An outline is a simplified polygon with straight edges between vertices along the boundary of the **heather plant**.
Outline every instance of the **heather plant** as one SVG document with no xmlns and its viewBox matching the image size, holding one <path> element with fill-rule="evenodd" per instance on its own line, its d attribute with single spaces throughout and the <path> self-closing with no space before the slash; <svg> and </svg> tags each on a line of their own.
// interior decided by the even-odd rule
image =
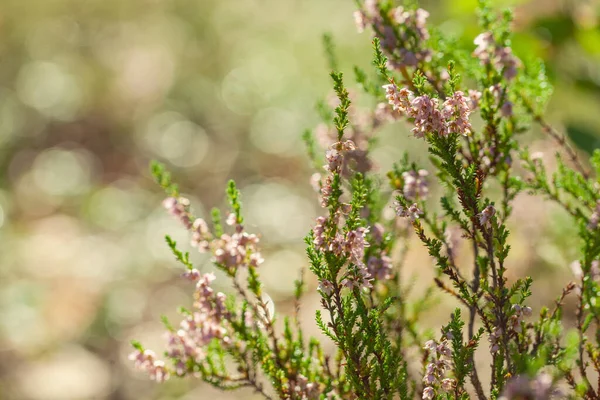
<svg viewBox="0 0 600 400">
<path fill-rule="evenodd" d="M 390 1 L 360 0 L 354 16 L 358 30 L 373 33 L 373 72 L 354 67 L 355 78 L 373 106 L 364 110 L 353 106 L 341 72 L 331 72 L 336 104 L 318 103 L 323 123 L 303 135 L 311 162 L 319 169 L 311 178 L 323 209 L 306 238 L 307 263 L 318 284 L 321 308 L 315 312 L 315 323 L 336 349 L 330 352 L 321 340 L 305 336 L 297 315 L 306 286 L 303 277 L 296 282 L 294 315 L 278 317 L 261 283 L 259 237 L 245 229 L 240 192 L 231 181 L 226 192 L 230 208 L 224 216 L 215 208 L 208 221 L 193 214 L 188 200 L 182 197 L 164 166 L 154 162 L 152 172 L 167 194 L 164 206 L 190 233 L 193 248 L 212 255 L 213 265 L 231 282 L 231 294 L 218 293 L 210 286 L 216 277 L 211 271 L 199 272 L 169 236 L 166 241 L 185 270 L 183 277 L 194 284 L 192 308 L 181 308 L 181 321 L 176 324 L 164 320 L 168 335 L 167 349 L 161 357 L 136 342 L 132 360 L 156 381 L 185 377 L 201 379 L 223 390 L 250 387 L 268 399 L 527 399 L 572 398 L 599 399 L 600 360 L 600 305 L 596 300 L 600 284 L 600 180 L 600 151 L 585 163 L 542 115 L 552 90 L 540 61 L 515 57 L 511 50 L 510 11 L 499 13 L 482 0 L 478 8 L 481 32 L 467 49 L 427 24 L 428 13 L 411 1 L 400 7 Z M 516 195 L 524 192 L 543 197 L 563 207 L 578 227 L 580 246 L 579 260 L 574 264 L 575 282 L 566 282 L 554 303 L 534 311 L 530 306 L 532 278 L 524 277 L 509 282 L 506 261 L 511 257 L 508 226 Z M 419 165 L 407 154 L 383 177 L 376 175 L 371 154 L 377 130 L 385 124 L 410 124 L 413 139 L 424 141 L 430 154 L 428 165 Z M 411 293 L 412 280 L 404 272 L 406 251 L 412 234 L 424 245 L 435 264 L 434 278 L 421 298 Z M 549 173 L 538 154 L 531 154 L 518 140 L 536 124 L 562 147 L 555 172 Z M 454 299 L 459 306 L 438 327 L 423 327 L 420 321 L 435 292 Z M 575 326 L 564 326 L 564 300 L 571 294 L 576 304 Z M 469 243 L 471 258 L 467 264 L 456 258 L 457 241 Z M 338 66 L 332 37 L 326 36 L 325 47 L 332 70 Z M 429 190 L 434 178 L 440 183 L 438 190 Z"/>
</svg>

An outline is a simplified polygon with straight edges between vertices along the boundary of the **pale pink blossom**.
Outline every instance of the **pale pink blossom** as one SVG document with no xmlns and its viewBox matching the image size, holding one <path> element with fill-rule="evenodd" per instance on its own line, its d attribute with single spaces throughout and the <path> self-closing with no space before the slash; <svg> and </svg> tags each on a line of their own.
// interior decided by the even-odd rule
<svg viewBox="0 0 600 400">
<path fill-rule="evenodd" d="M 411 103 L 412 107 L 408 115 L 414 118 L 414 128 L 411 130 L 415 137 L 421 138 L 430 133 L 437 133 L 440 135 L 444 135 L 448 132 L 445 128 L 445 122 L 442 113 L 438 108 L 439 100 L 435 98 L 430 98 L 427 94 L 416 98 Z"/>
<path fill-rule="evenodd" d="M 189 209 L 190 203 L 188 199 L 183 197 L 168 197 L 163 201 L 163 205 L 165 209 L 167 209 L 169 213 L 181 221 L 182 224 L 189 230 L 192 226 L 191 217 L 189 213 Z"/>
<path fill-rule="evenodd" d="M 442 114 L 446 127 L 446 134 L 454 133 L 458 133 L 465 136 L 471 133 L 472 128 L 469 121 L 470 109 L 464 94 L 460 91 L 457 91 L 444 102 Z"/>
<path fill-rule="evenodd" d="M 155 359 L 155 353 L 150 350 L 145 350 L 143 351 L 137 350 L 129 355 L 129 359 L 135 361 L 136 368 L 146 372 L 152 380 L 161 383 L 170 378 L 170 374 L 163 361 Z"/>
<path fill-rule="evenodd" d="M 334 290 L 333 284 L 328 280 L 323 280 L 319 283 L 318 290 L 319 290 L 326 295 L 329 296 L 333 293 L 333 288 Z"/>
<path fill-rule="evenodd" d="M 423 391 L 422 398 L 424 400 L 431 400 L 434 398 L 435 394 L 433 387 L 427 386 L 429 387 L 425 387 Z"/>
<path fill-rule="evenodd" d="M 480 213 L 478 215 L 480 225 L 485 226 L 489 226 L 490 219 L 494 216 L 496 212 L 495 208 L 491 205 L 489 205 Z"/>
<path fill-rule="evenodd" d="M 468 90 L 469 98 L 468 104 L 470 109 L 474 110 L 479 107 L 479 102 L 482 96 L 482 93 L 476 90 Z"/>
<path fill-rule="evenodd" d="M 403 193 L 404 197 L 410 200 L 415 200 L 417 197 L 422 199 L 426 198 L 429 192 L 429 188 L 427 180 L 427 176 L 429 175 L 428 171 L 422 169 L 417 171 L 413 170 L 403 172 L 402 176 L 404 181 L 403 184 Z"/>
<path fill-rule="evenodd" d="M 446 392 L 450 392 L 454 387 L 455 382 L 453 379 L 449 378 L 446 378 L 441 381 L 441 386 L 442 390 Z"/>
<path fill-rule="evenodd" d="M 419 214 L 420 216 L 424 213 L 418 208 L 417 203 L 413 203 L 412 205 L 405 209 L 399 202 L 395 202 L 395 204 L 396 214 L 401 217 L 405 217 L 407 218 L 412 222 L 419 218 Z"/>
<path fill-rule="evenodd" d="M 501 400 L 515 400 L 520 399 L 543 400 L 552 398 L 565 397 L 559 391 L 554 388 L 554 381 L 551 375 L 546 372 L 541 372 L 536 376 L 532 378 L 525 375 L 519 375 L 512 378 L 507 382 L 501 395 L 498 399 Z"/>
<path fill-rule="evenodd" d="M 496 327 L 489 336 L 488 340 L 490 344 L 490 352 L 492 353 L 496 353 L 499 351 L 499 347 L 501 339 L 502 336 L 504 332 L 502 328 L 498 327 Z"/>
<path fill-rule="evenodd" d="M 371 275 L 379 280 L 386 280 L 392 278 L 392 260 L 388 255 L 383 254 L 379 257 L 372 256 L 368 258 L 367 266 L 368 270 Z"/>
<path fill-rule="evenodd" d="M 353 12 L 353 15 L 354 19 L 357 29 L 358 32 L 361 33 L 365 30 L 367 24 L 367 20 L 365 15 L 361 10 L 357 10 Z"/>
<path fill-rule="evenodd" d="M 393 83 L 382 85 L 386 92 L 386 98 L 394 111 L 398 111 L 403 113 L 408 114 L 412 107 L 411 102 L 413 95 L 411 91 L 405 88 L 400 89 Z"/>
<path fill-rule="evenodd" d="M 478 57 L 482 65 L 492 64 L 497 70 L 502 71 L 503 76 L 508 80 L 513 79 L 517 74 L 517 69 L 521 64 L 519 59 L 515 57 L 510 47 L 504 47 L 496 42 L 491 32 L 485 32 L 475 37 L 474 44 L 477 46 L 473 53 L 473 56 Z"/>
<path fill-rule="evenodd" d="M 513 115 L 513 106 L 512 102 L 508 101 L 504 102 L 500 109 L 501 115 L 504 117 L 509 117 Z"/>
<path fill-rule="evenodd" d="M 200 272 L 196 269 L 195 268 L 193 269 L 189 269 L 185 271 L 182 275 L 182 277 L 188 280 L 193 281 L 195 282 L 199 280 L 201 276 Z"/>
</svg>

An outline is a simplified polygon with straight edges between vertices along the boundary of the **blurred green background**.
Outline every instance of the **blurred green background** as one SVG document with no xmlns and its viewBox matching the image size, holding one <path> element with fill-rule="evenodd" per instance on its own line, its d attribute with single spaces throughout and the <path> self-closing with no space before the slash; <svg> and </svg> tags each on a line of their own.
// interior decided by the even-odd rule
<svg viewBox="0 0 600 400">
<path fill-rule="evenodd" d="M 236 178 L 242 191 L 249 230 L 261 233 L 266 262 L 261 268 L 266 288 L 284 313 L 289 307 L 294 278 L 306 263 L 302 239 L 321 210 L 309 183 L 310 169 L 300 137 L 302 131 L 319 123 L 313 104 L 331 94 L 328 73 L 320 36 L 331 31 L 343 69 L 350 78 L 353 64 L 369 68 L 371 54 L 369 34 L 358 35 L 352 18 L 353 0 L 1 0 L 0 13 L 0 399 L 64 400 L 79 399 L 155 399 L 252 398 L 250 392 L 220 393 L 191 381 L 155 385 L 133 370 L 127 359 L 133 337 L 158 350 L 164 347 L 160 314 L 176 319 L 176 306 L 189 303 L 190 287 L 178 279 L 180 271 L 162 239 L 167 232 L 186 247 L 188 235 L 160 207 L 162 195 L 147 173 L 149 159 L 165 161 L 200 215 L 222 203 L 226 180 Z M 585 152 L 600 146 L 600 33 L 597 1 L 534 0 L 509 3 L 515 7 L 515 51 L 518 56 L 537 55 L 545 60 L 556 90 L 547 115 Z M 514 276 L 527 273 L 539 278 L 533 289 L 546 288 L 534 297 L 540 304 L 558 295 L 557 282 L 564 282 L 571 277 L 569 266 L 577 251 L 568 217 L 538 199 L 523 196 L 518 199 L 514 217 L 512 269 Z M 474 0 L 422 2 L 431 15 L 430 22 L 469 44 L 477 34 Z M 409 139 L 405 125 L 398 124 L 385 129 L 374 157 L 382 173 L 407 149 L 424 159 L 423 145 Z M 523 140 L 546 154 L 545 159 L 550 164 L 555 146 L 535 130 Z M 410 255 L 407 267 L 417 269 L 432 262 L 418 249 Z M 318 300 L 309 294 L 301 315 L 310 326 Z M 206 258 L 194 256 L 201 268 L 210 269 Z"/>
</svg>

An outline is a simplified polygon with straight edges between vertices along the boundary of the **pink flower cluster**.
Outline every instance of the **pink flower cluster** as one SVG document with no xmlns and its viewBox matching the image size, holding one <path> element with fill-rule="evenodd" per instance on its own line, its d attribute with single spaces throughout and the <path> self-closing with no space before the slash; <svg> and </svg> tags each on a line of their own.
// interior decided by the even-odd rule
<svg viewBox="0 0 600 400">
<path fill-rule="evenodd" d="M 263 263 L 264 259 L 258 249 L 259 238 L 254 234 L 250 234 L 244 231 L 242 225 L 237 225 L 235 233 L 231 235 L 227 234 L 223 234 L 220 238 L 213 240 L 212 245 L 215 262 L 229 269 L 234 268 L 251 266 L 256 267 Z"/>
<path fill-rule="evenodd" d="M 129 355 L 129 359 L 135 362 L 135 367 L 140 370 L 147 372 L 152 380 L 161 383 L 169 379 L 170 375 L 168 370 L 166 369 L 163 361 L 157 360 L 154 352 L 150 350 L 137 350 Z"/>
<path fill-rule="evenodd" d="M 379 280 L 386 280 L 392 278 L 392 260 L 387 254 L 383 253 L 379 257 L 373 256 L 369 257 L 367 264 L 367 267 L 369 274 Z"/>
<path fill-rule="evenodd" d="M 445 136 L 447 132 L 443 115 L 439 108 L 439 100 L 436 98 L 431 98 L 427 95 L 424 95 L 414 98 L 411 103 L 411 108 L 409 109 L 408 116 L 414 118 L 414 128 L 411 130 L 415 137 L 422 138 L 428 133 L 437 132 L 440 136 Z"/>
<path fill-rule="evenodd" d="M 404 197 L 410 200 L 415 200 L 417 197 L 423 199 L 427 196 L 429 192 L 429 188 L 428 183 L 426 178 L 429 174 L 427 170 L 421 169 L 417 171 L 414 170 L 402 172 L 402 176 L 404 180 L 403 187 L 403 193 Z"/>
<path fill-rule="evenodd" d="M 471 133 L 472 128 L 469 119 L 471 110 L 469 103 L 473 103 L 472 99 L 467 99 L 462 91 L 455 92 L 452 96 L 445 100 L 440 109 L 438 99 L 423 95 L 415 98 L 412 92 L 405 88 L 400 89 L 393 83 L 382 86 L 386 91 L 386 98 L 394 110 L 398 111 L 414 119 L 414 127 L 412 131 L 415 137 L 422 138 L 427 134 L 435 132 L 440 135 L 445 136 L 451 133 L 458 133 L 466 136 Z"/>
<path fill-rule="evenodd" d="M 447 134 L 452 133 L 459 133 L 465 135 L 469 134 L 472 128 L 470 122 L 469 123 L 470 108 L 467 102 L 467 98 L 464 96 L 463 92 L 457 91 L 443 103 L 442 116 L 446 124 Z"/>
<path fill-rule="evenodd" d="M 225 307 L 225 296 L 222 292 L 216 293 L 210 286 L 211 282 L 215 280 L 215 275 L 211 273 L 202 275 L 195 269 L 189 271 L 183 276 L 197 283 L 194 295 L 195 300 L 192 311 L 186 314 L 177 330 L 169 333 L 167 354 L 175 363 L 175 373 L 180 376 L 187 373 L 189 362 L 201 362 L 206 356 L 205 348 L 211 340 L 217 338 L 226 346 L 230 341 L 222 324 L 230 317 Z M 153 351 L 147 350 L 142 352 L 138 350 L 130 355 L 130 359 L 136 360 L 136 367 L 149 373 L 152 378 L 158 381 L 165 381 L 169 376 L 169 371 L 165 368 L 164 362 L 155 360 Z"/>
<path fill-rule="evenodd" d="M 434 340 L 430 340 L 425 343 L 424 349 L 428 350 L 432 360 L 432 362 L 427 365 L 423 380 L 425 387 L 423 391 L 422 398 L 424 400 L 430 400 L 434 398 L 435 394 L 435 387 L 438 386 L 442 391 L 447 392 L 451 391 L 455 384 L 453 379 L 448 378 L 444 378 L 446 371 L 451 367 L 450 360 L 452 356 L 452 352 L 445 339 L 438 344 Z"/>
<path fill-rule="evenodd" d="M 472 111 L 479 107 L 479 102 L 482 96 L 482 93 L 476 90 L 469 90 L 468 93 L 469 100 L 468 101 L 468 105 L 471 111 Z"/>
<path fill-rule="evenodd" d="M 183 197 L 168 197 L 163 201 L 163 205 L 168 211 L 172 215 L 176 218 L 180 220 L 183 225 L 188 229 L 192 229 L 192 225 L 191 216 L 189 210 L 190 203 L 188 199 Z"/>
<path fill-rule="evenodd" d="M 490 219 L 494 216 L 496 212 L 495 208 L 491 205 L 488 205 L 482 212 L 477 215 L 478 216 L 480 225 L 488 227 L 490 226 Z"/>
<path fill-rule="evenodd" d="M 320 394 L 319 386 L 315 383 L 309 382 L 308 378 L 301 374 L 298 374 L 296 378 L 296 384 L 294 387 L 295 398 L 303 400 L 319 400 L 321 392 Z"/>
<path fill-rule="evenodd" d="M 368 269 L 364 264 L 358 264 L 355 269 L 349 272 L 345 278 L 341 281 L 341 285 L 351 290 L 355 288 L 362 290 L 363 288 L 372 289 L 373 285 L 372 283 L 374 279 Z"/>
<path fill-rule="evenodd" d="M 477 47 L 473 53 L 475 57 L 479 58 L 480 62 L 484 65 L 492 64 L 496 68 L 502 71 L 504 77 L 509 80 L 513 79 L 517 74 L 517 69 L 520 64 L 520 60 L 513 55 L 511 47 L 503 47 L 496 42 L 491 32 L 484 32 L 475 38 L 474 43 Z"/>
<path fill-rule="evenodd" d="M 264 260 L 259 252 L 258 245 L 259 239 L 256 235 L 245 232 L 243 226 L 236 223 L 236 219 L 235 214 L 230 214 L 226 221 L 228 225 L 235 225 L 235 233 L 230 235 L 225 233 L 218 238 L 214 238 L 211 233 L 206 222 L 201 218 L 197 218 L 192 223 L 192 218 L 189 212 L 189 200 L 181 197 L 179 198 L 169 197 L 163 203 L 164 207 L 173 215 L 181 221 L 192 234 L 191 245 L 197 248 L 199 252 L 205 252 L 212 251 L 214 256 L 213 261 L 229 269 L 250 266 L 258 267 Z"/>
<path fill-rule="evenodd" d="M 413 222 L 420 217 L 418 216 L 424 214 L 418 207 L 417 203 L 414 203 L 406 209 L 399 201 L 395 201 L 394 206 L 396 213 L 399 217 L 404 217 L 408 218 L 412 222 Z"/>
<path fill-rule="evenodd" d="M 313 242 L 317 248 L 323 251 L 328 251 L 333 253 L 337 256 L 345 256 L 349 257 L 352 263 L 359 264 L 363 264 L 365 248 L 369 246 L 366 240 L 366 234 L 369 228 L 360 227 L 355 230 L 349 231 L 344 235 L 337 231 L 333 238 L 328 238 L 325 231 L 328 218 L 321 216 L 316 219 L 316 224 L 313 230 L 314 237 Z"/>
<path fill-rule="evenodd" d="M 376 0 L 366 0 L 363 8 L 353 13 L 358 32 L 363 32 L 367 26 L 371 25 L 382 44 L 384 51 L 389 55 L 397 55 L 397 57 L 390 57 L 388 63 L 391 68 L 400 68 L 408 66 L 416 66 L 421 61 L 428 61 L 431 57 L 431 50 L 422 47 L 429 38 L 429 33 L 425 25 L 430 14 L 424 9 L 408 10 L 400 6 L 389 11 L 388 19 L 398 25 L 399 30 L 387 24 L 382 16 Z"/>
<path fill-rule="evenodd" d="M 351 289 L 355 287 L 365 288 L 373 288 L 371 283 L 373 277 L 368 268 L 364 263 L 365 249 L 369 244 L 366 239 L 366 235 L 369 231 L 369 228 L 361 227 L 343 234 L 338 231 L 333 237 L 329 237 L 326 231 L 328 218 L 321 216 L 316 219 L 316 224 L 313 230 L 313 243 L 320 251 L 327 251 L 332 253 L 339 257 L 347 257 L 351 263 L 355 265 L 355 269 L 340 283 Z M 326 280 L 322 280 L 319 285 L 319 290 L 329 296 L 333 290 L 333 284 Z"/>
<path fill-rule="evenodd" d="M 363 263 L 365 248 L 369 246 L 369 244 L 366 240 L 366 235 L 370 229 L 364 227 L 360 227 L 356 229 L 348 232 L 347 231 L 343 245 L 343 249 L 346 254 L 350 255 L 351 262 L 358 265 L 362 265 Z"/>
<path fill-rule="evenodd" d="M 521 306 L 515 303 L 512 307 L 513 313 L 510 317 L 508 323 L 508 334 L 516 334 L 522 332 L 522 325 L 524 318 L 532 315 L 532 309 L 527 306 Z M 501 340 L 502 335 L 504 334 L 504 330 L 500 327 L 496 327 L 489 336 L 488 340 L 490 343 L 490 352 L 495 353 L 499 351 Z"/>
<path fill-rule="evenodd" d="M 507 382 L 501 395 L 497 400 L 515 400 L 520 399 L 543 400 L 554 398 L 564 395 L 564 393 L 561 393 L 553 387 L 553 379 L 551 375 L 546 372 L 542 372 L 533 378 L 523 375 L 519 375 L 514 377 Z"/>
<path fill-rule="evenodd" d="M 330 296 L 333 293 L 334 287 L 331 281 L 325 279 L 321 281 L 320 282 L 318 286 L 318 290 L 325 294 L 326 296 Z"/>
<path fill-rule="evenodd" d="M 215 275 L 211 273 L 201 276 L 197 273 L 193 276 L 198 276 L 195 293 L 194 310 L 183 319 L 178 330 L 169 334 L 168 349 L 167 355 L 176 361 L 176 373 L 181 376 L 187 372 L 187 365 L 189 361 L 196 362 L 202 361 L 206 355 L 204 349 L 212 339 L 217 338 L 224 344 L 228 344 L 230 340 L 226 335 L 226 330 L 223 326 L 223 322 L 228 316 L 225 306 L 225 295 L 220 292 L 215 294 L 210 285 L 215 279 Z"/>
<path fill-rule="evenodd" d="M 331 172 L 320 185 L 321 199 L 321 206 L 326 208 L 329 204 L 333 189 L 332 185 L 333 183 L 333 175 L 342 173 L 342 167 L 344 164 L 344 159 L 347 153 L 355 151 L 356 147 L 353 141 L 347 139 L 346 141 L 333 143 L 326 153 L 326 158 L 328 163 L 324 167 L 326 171 Z"/>
<path fill-rule="evenodd" d="M 216 279 L 213 273 L 201 275 L 198 270 L 193 269 L 183 274 L 186 278 L 196 282 L 193 310 L 186 314 L 176 331 L 169 332 L 167 356 L 174 360 L 175 365 L 174 370 L 177 375 L 185 375 L 188 371 L 189 362 L 201 362 L 206 356 L 205 348 L 211 340 L 217 338 L 226 346 L 230 341 L 223 323 L 230 317 L 225 307 L 225 293 L 215 293 L 210 284 Z M 130 359 L 135 361 L 136 367 L 149 373 L 151 378 L 161 382 L 169 378 L 170 373 L 163 361 L 155 360 L 154 352 L 147 350 L 142 351 L 138 350 L 130 355 Z"/>
<path fill-rule="evenodd" d="M 412 106 L 411 102 L 413 97 L 413 95 L 411 91 L 404 87 L 399 89 L 394 83 L 382 85 L 386 92 L 385 98 L 391 106 L 394 111 L 398 111 L 405 114 L 409 114 L 409 110 L 411 110 Z"/>
<path fill-rule="evenodd" d="M 522 323 L 525 317 L 528 317 L 532 315 L 532 309 L 527 306 L 520 306 L 519 304 L 515 304 L 512 306 L 513 314 L 509 319 L 509 329 L 517 333 L 522 333 Z"/>
<path fill-rule="evenodd" d="M 324 166 L 325 170 L 334 173 L 340 173 L 342 169 L 342 165 L 344 157 L 344 153 L 352 151 L 356 149 L 355 143 L 350 140 L 347 140 L 343 142 L 337 142 L 331 145 L 329 149 L 326 152 L 326 159 L 328 164 Z"/>
<path fill-rule="evenodd" d="M 503 328 L 497 327 L 496 327 L 489 336 L 488 340 L 490 344 L 490 351 L 491 353 L 495 353 L 499 351 L 502 336 L 504 332 Z"/>
</svg>

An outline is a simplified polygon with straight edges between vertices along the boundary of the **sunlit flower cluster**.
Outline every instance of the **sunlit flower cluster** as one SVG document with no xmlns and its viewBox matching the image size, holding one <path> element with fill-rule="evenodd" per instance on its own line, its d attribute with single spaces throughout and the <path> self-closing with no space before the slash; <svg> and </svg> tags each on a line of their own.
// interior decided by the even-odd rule
<svg viewBox="0 0 600 400">
<path fill-rule="evenodd" d="M 309 382 L 308 378 L 301 374 L 299 374 L 296 379 L 296 384 L 293 389 L 294 389 L 295 397 L 301 400 L 315 400 L 319 399 L 320 394 L 319 385 L 312 382 Z"/>
<path fill-rule="evenodd" d="M 507 382 L 503 392 L 499 399 L 500 400 L 515 400 L 520 399 L 543 400 L 553 398 L 553 396 L 560 396 L 561 398 L 559 391 L 554 388 L 554 384 L 552 376 L 546 372 L 542 372 L 531 378 L 525 375 L 519 375 L 514 377 Z"/>
<path fill-rule="evenodd" d="M 193 311 L 186 314 L 177 330 L 169 333 L 168 349 L 167 353 L 169 357 L 175 360 L 175 369 L 178 376 L 186 373 L 189 362 L 200 362 L 205 358 L 206 354 L 204 349 L 212 339 L 217 338 L 225 345 L 230 341 L 223 326 L 223 321 L 227 315 L 225 307 L 225 296 L 222 292 L 216 293 L 210 286 L 211 282 L 215 280 L 215 275 L 211 273 L 202 275 L 197 281 Z"/>
<path fill-rule="evenodd" d="M 333 143 L 326 152 L 326 158 L 328 163 L 323 168 L 330 173 L 325 177 L 324 181 L 320 183 L 321 203 L 321 207 L 328 207 L 333 188 L 333 183 L 334 175 L 342 173 L 342 167 L 344 164 L 344 159 L 348 153 L 357 150 L 354 142 L 350 140 L 345 140 L 347 141 Z"/>
<path fill-rule="evenodd" d="M 423 213 L 418 207 L 417 203 L 414 203 L 406 209 L 400 202 L 396 201 L 394 204 L 395 211 L 397 216 L 402 217 L 406 217 L 412 222 L 419 218 Z"/>
<path fill-rule="evenodd" d="M 502 72 L 503 76 L 509 80 L 513 79 L 516 75 L 520 62 L 518 58 L 512 53 L 512 49 L 509 47 L 505 47 L 497 43 L 492 33 L 490 32 L 484 32 L 475 38 L 474 43 L 477 47 L 473 53 L 473 55 L 479 59 L 483 66 L 490 64 Z"/>
<path fill-rule="evenodd" d="M 429 186 L 427 181 L 427 177 L 429 174 L 427 170 L 421 169 L 417 171 L 413 170 L 402 172 L 403 182 L 403 188 L 402 188 L 404 197 L 410 200 L 414 200 L 417 198 L 423 199 L 426 198 L 429 192 Z"/>
<path fill-rule="evenodd" d="M 474 104 L 479 99 L 474 92 L 473 97 L 467 98 L 462 91 L 457 91 L 443 102 L 440 110 L 440 103 L 439 99 L 424 95 L 415 97 L 411 91 L 405 88 L 399 89 L 394 83 L 390 83 L 383 86 L 386 92 L 386 98 L 393 109 L 402 113 L 414 120 L 414 128 L 411 130 L 415 137 L 421 138 L 430 133 L 437 133 L 438 135 L 445 136 L 452 133 L 457 133 L 465 136 L 471 133 L 472 128 L 469 119 L 471 111 L 470 104 Z"/>
<path fill-rule="evenodd" d="M 488 227 L 490 224 L 490 219 L 495 215 L 496 211 L 493 205 L 488 205 L 482 212 L 477 215 L 478 216 L 480 225 L 483 226 Z"/>
<path fill-rule="evenodd" d="M 196 282 L 193 309 L 184 313 L 184 317 L 180 324 L 178 329 L 174 329 L 168 333 L 168 348 L 166 354 L 173 361 L 174 367 L 172 371 L 165 367 L 165 362 L 155 359 L 155 353 L 150 350 L 137 350 L 130 355 L 130 359 L 135 361 L 136 368 L 147 372 L 151 378 L 160 382 L 167 380 L 172 372 L 180 376 L 185 375 L 188 371 L 190 364 L 198 363 L 204 360 L 206 356 L 206 346 L 214 339 L 218 339 L 225 347 L 230 341 L 223 324 L 230 317 L 225 306 L 225 296 L 222 292 L 215 293 L 210 285 L 215 278 L 214 274 L 210 273 L 202 275 L 197 270 L 193 269 L 183 274 L 186 278 Z"/>
<path fill-rule="evenodd" d="M 500 349 L 502 337 L 505 333 L 508 335 L 522 333 L 522 326 L 525 317 L 528 317 L 532 315 L 532 309 L 527 306 L 522 306 L 518 304 L 514 304 L 512 307 L 513 314 L 509 317 L 506 331 L 498 325 L 489 336 L 488 340 L 490 344 L 490 349 L 491 353 L 497 353 Z"/>
<path fill-rule="evenodd" d="M 372 0 L 366 0 L 362 9 L 354 11 L 354 18 L 358 32 L 363 32 L 367 26 L 372 26 L 375 33 L 380 39 L 385 52 L 390 55 L 388 63 L 390 68 L 398 69 L 417 65 L 421 62 L 431 60 L 431 50 L 426 48 L 425 44 L 430 36 L 426 25 L 429 13 L 423 9 L 410 10 L 401 6 L 391 9 L 388 15 L 383 15 L 378 6 L 378 1 Z M 401 28 L 397 30 L 388 23 L 390 22 Z"/>
<path fill-rule="evenodd" d="M 193 220 L 189 211 L 189 200 L 182 197 L 177 198 L 169 197 L 163 203 L 164 207 L 174 216 L 179 219 L 182 223 L 192 234 L 191 245 L 197 248 L 199 252 L 203 253 L 211 251 L 214 257 L 213 261 L 228 268 L 236 268 L 248 266 L 258 266 L 264 262 L 258 248 L 259 238 L 254 234 L 250 234 L 246 232 L 241 224 L 237 224 L 235 214 L 229 214 L 226 221 L 227 225 L 235 225 L 235 231 L 232 235 L 225 233 L 216 238 L 212 235 L 205 220 L 201 218 L 197 218 Z"/>
<path fill-rule="evenodd" d="M 321 216 L 317 218 L 315 227 L 313 229 L 313 242 L 316 247 L 321 250 L 330 252 L 340 257 L 347 257 L 354 266 L 353 270 L 349 271 L 348 275 L 341 283 L 342 285 L 352 289 L 354 286 L 371 288 L 373 277 L 369 269 L 364 262 L 365 252 L 365 248 L 369 246 L 366 236 L 369 231 L 368 228 L 362 227 L 349 231 L 345 234 L 337 232 L 331 238 L 327 233 L 327 218 Z M 331 294 L 333 287 L 332 283 L 326 280 L 320 282 L 319 289 L 326 294 Z M 384 266 L 381 268 L 388 268 Z"/>
<path fill-rule="evenodd" d="M 430 400 L 434 398 L 436 393 L 436 388 L 440 389 L 444 392 L 449 392 L 454 386 L 454 380 L 450 378 L 445 378 L 446 371 L 451 367 L 450 361 L 452 356 L 452 352 L 448 345 L 447 341 L 444 339 L 438 345 L 434 340 L 430 340 L 425 343 L 424 349 L 428 351 L 432 361 L 426 366 L 425 374 L 423 378 L 424 387 L 422 395 L 422 400 Z"/>
<path fill-rule="evenodd" d="M 165 364 L 162 360 L 157 360 L 154 352 L 150 350 L 137 350 L 129 355 L 129 359 L 135 362 L 135 367 L 140 370 L 147 372 L 150 378 L 160 383 L 165 381 L 170 378 L 170 374 L 166 367 L 165 369 Z"/>
</svg>

